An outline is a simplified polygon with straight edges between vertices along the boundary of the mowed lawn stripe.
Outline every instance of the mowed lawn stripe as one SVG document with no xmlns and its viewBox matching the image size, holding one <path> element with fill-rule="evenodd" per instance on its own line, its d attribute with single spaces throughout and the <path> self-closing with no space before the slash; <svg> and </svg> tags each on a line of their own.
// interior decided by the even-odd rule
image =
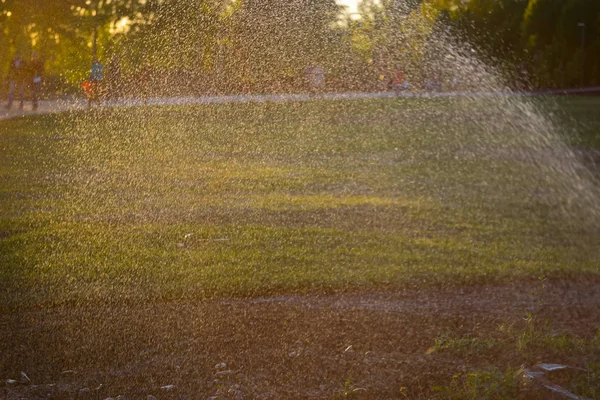
<svg viewBox="0 0 600 400">
<path fill-rule="evenodd" d="M 6 288 L 0 296 L 0 306 L 5 308 L 126 298 L 136 301 L 175 298 L 193 298 L 370 289 L 400 285 L 477 284 L 557 275 L 579 277 L 599 272 L 598 234 L 582 225 L 594 212 L 569 205 L 588 194 L 570 191 L 570 160 L 551 159 L 553 175 L 539 162 L 541 144 L 565 145 L 558 132 L 539 132 L 523 116 L 465 99 L 384 100 L 110 109 L 0 121 L 1 180 L 0 189 L 0 279 Z M 578 110 L 579 99 L 563 108 Z M 577 143 L 593 143 L 584 138 Z"/>
</svg>

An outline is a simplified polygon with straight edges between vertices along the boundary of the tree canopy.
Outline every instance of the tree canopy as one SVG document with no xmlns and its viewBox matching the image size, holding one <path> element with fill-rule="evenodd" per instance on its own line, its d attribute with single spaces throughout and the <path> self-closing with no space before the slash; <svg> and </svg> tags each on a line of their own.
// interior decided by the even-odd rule
<svg viewBox="0 0 600 400">
<path fill-rule="evenodd" d="M 450 43 L 460 43 L 472 49 L 478 58 L 501 69 L 514 83 L 537 87 L 561 87 L 600 84 L 600 2 L 594 0 L 361 0 L 358 16 L 348 14 L 333 0 L 0 0 L 0 75 L 5 77 L 10 59 L 18 52 L 26 56 L 36 50 L 45 60 L 47 71 L 47 85 L 57 90 L 76 87 L 87 76 L 93 56 L 105 63 L 114 56 L 119 60 L 126 75 L 135 76 L 145 66 L 161 76 L 169 76 L 202 84 L 184 86 L 190 90 L 242 91 L 247 90 L 293 90 L 300 86 L 306 70 L 313 65 L 323 65 L 336 88 L 369 87 L 387 79 L 386 74 L 395 69 L 401 68 L 412 81 L 422 83 L 439 72 L 431 61 L 446 51 Z"/>
</svg>

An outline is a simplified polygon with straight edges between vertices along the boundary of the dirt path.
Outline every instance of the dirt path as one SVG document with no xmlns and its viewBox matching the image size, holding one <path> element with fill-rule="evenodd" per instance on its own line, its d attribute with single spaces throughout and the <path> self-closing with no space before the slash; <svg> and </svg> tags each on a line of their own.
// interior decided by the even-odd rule
<svg viewBox="0 0 600 400">
<path fill-rule="evenodd" d="M 93 105 L 93 107 L 103 107 L 107 108 L 118 107 L 153 106 L 187 105 L 202 104 L 247 103 L 306 101 L 318 99 L 325 100 L 360 99 L 385 98 L 395 97 L 394 93 L 386 92 L 368 93 L 356 92 L 354 93 L 333 93 L 320 95 L 298 94 L 245 95 L 207 96 L 174 97 L 151 98 L 146 101 L 134 98 L 108 101 L 104 101 L 99 105 Z M 38 109 L 34 111 L 28 102 L 22 110 L 15 106 L 9 110 L 4 107 L 0 107 L 0 120 L 39 114 L 57 113 L 76 110 L 84 110 L 88 108 L 87 101 L 83 99 L 73 99 L 71 100 L 49 100 L 40 102 Z"/>
<path fill-rule="evenodd" d="M 316 95 L 304 94 L 256 94 L 205 96 L 171 97 L 151 98 L 146 101 L 137 98 L 107 101 L 102 102 L 101 107 L 113 107 L 154 105 L 180 105 L 205 104 L 280 102 L 287 102 L 308 101 L 317 99 L 322 100 L 340 100 L 409 97 L 441 97 L 516 96 L 553 95 L 596 93 L 600 92 L 600 87 L 528 92 L 510 92 L 492 91 L 470 92 L 403 92 L 399 93 L 391 92 L 362 92 L 328 93 Z M 0 120 L 30 115 L 54 113 L 87 109 L 87 101 L 81 98 L 64 100 L 49 100 L 40 102 L 38 110 L 33 111 L 28 102 L 22 110 L 17 107 L 7 110 L 4 106 L 0 107 Z"/>
<path fill-rule="evenodd" d="M 541 321 L 551 320 L 554 329 L 586 337 L 593 336 L 600 324 L 600 293 L 597 282 L 566 282 L 542 283 L 535 282 L 510 286 L 491 286 L 446 290 L 387 290 L 376 292 L 242 299 L 220 299 L 201 301 L 183 301 L 135 306 L 104 305 L 31 311 L 0 315 L 0 329 L 3 333 L 0 343 L 0 378 L 19 380 L 21 370 L 33 381 L 28 385 L 11 384 L 5 388 L 5 398 L 52 398 L 103 399 L 120 395 L 128 399 L 145 399 L 150 393 L 160 399 L 233 398 L 237 399 L 330 398 L 351 388 L 362 398 L 395 398 L 402 386 L 415 396 L 438 382 L 446 382 L 453 374 L 497 362 L 503 367 L 515 361 L 499 353 L 494 360 L 458 360 L 449 356 L 425 353 L 437 337 L 448 332 L 476 336 L 494 334 L 500 325 L 509 321 L 517 323 L 529 312 Z M 544 354 L 536 354 L 534 362 L 578 362 L 574 360 L 543 359 Z"/>
</svg>

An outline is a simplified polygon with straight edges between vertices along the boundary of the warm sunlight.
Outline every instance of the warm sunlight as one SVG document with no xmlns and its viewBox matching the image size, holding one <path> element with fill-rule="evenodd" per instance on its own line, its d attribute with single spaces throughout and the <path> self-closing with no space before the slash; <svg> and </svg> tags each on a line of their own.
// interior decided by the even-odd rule
<svg viewBox="0 0 600 400">
<path fill-rule="evenodd" d="M 118 33 L 125 33 L 129 30 L 130 26 L 130 19 L 127 17 L 123 17 L 115 23 L 111 29 L 111 33 L 115 34 Z"/>
<path fill-rule="evenodd" d="M 48 400 L 301 399 L 547 399 L 559 394 L 568 399 L 600 399 L 600 0 L 0 0 L 0 399 Z"/>
<path fill-rule="evenodd" d="M 347 6 L 348 10 L 348 12 L 353 13 L 357 12 L 358 10 L 358 4 L 360 0 L 337 0 L 337 2 L 341 5 Z"/>
</svg>

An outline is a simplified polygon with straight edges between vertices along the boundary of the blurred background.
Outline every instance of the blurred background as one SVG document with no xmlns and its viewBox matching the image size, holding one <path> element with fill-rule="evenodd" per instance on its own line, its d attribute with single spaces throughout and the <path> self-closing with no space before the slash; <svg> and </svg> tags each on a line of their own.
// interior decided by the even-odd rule
<svg viewBox="0 0 600 400">
<path fill-rule="evenodd" d="M 325 0 L 0 0 L 0 96 L 6 96 L 10 61 L 19 53 L 27 60 L 33 52 L 39 53 L 45 65 L 43 97 L 62 97 L 81 94 L 81 83 L 87 79 L 94 57 L 104 66 L 106 75 L 120 81 L 123 96 L 135 96 L 145 84 L 154 95 L 177 95 L 296 92 L 305 90 L 308 71 L 323 71 L 327 79 L 326 91 L 383 90 L 399 69 L 414 90 L 423 89 L 436 73 L 428 64 L 428 58 L 439 50 L 439 39 L 442 35 L 465 46 L 481 60 L 501 68 L 509 86 L 519 89 L 549 89 L 600 85 L 600 1 L 593 0 Z M 445 89 L 450 86 L 451 77 L 439 77 L 439 87 Z"/>
</svg>

